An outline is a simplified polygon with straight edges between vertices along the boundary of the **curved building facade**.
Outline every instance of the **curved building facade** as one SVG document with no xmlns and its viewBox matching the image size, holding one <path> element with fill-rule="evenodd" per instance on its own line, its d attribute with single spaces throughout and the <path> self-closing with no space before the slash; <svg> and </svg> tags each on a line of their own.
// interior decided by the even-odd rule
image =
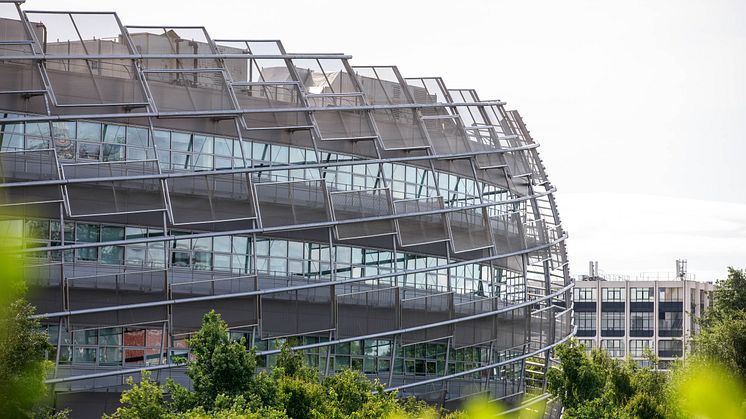
<svg viewBox="0 0 746 419">
<path fill-rule="evenodd" d="M 55 388 L 58 402 L 80 413 L 111 409 L 128 376 L 149 368 L 155 378 L 186 381 L 183 368 L 173 359 L 189 355 L 187 340 L 210 308 L 222 314 L 234 335 L 257 347 L 261 366 L 271 368 L 280 343 L 289 342 L 325 375 L 350 367 L 388 384 L 386 389 L 451 406 L 476 393 L 511 402 L 530 390 L 543 392 L 551 348 L 573 334 L 565 237 L 555 205 L 554 192 L 530 135 L 517 111 L 507 111 L 501 101 L 481 99 L 473 89 L 450 89 L 437 77 L 404 78 L 395 66 L 356 66 L 346 54 L 288 54 L 278 40 L 214 40 L 203 27 L 143 27 L 123 25 L 114 13 L 24 11 L 19 3 L 0 2 L 0 156 L 3 217 L 0 228 L 24 237 L 23 261 L 38 316 L 50 333 L 54 371 L 47 382 Z"/>
</svg>

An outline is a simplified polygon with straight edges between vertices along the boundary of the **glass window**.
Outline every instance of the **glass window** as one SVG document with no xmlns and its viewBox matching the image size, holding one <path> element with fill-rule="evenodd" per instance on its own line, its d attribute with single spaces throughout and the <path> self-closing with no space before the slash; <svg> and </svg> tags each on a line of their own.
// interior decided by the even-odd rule
<svg viewBox="0 0 746 419">
<path fill-rule="evenodd" d="M 125 261 L 127 265 L 145 266 L 146 244 L 132 244 L 125 247 Z M 131 227 L 125 227 L 126 239 L 134 239 L 147 237 L 147 228 Z"/>
<path fill-rule="evenodd" d="M 100 345 L 120 346 L 122 343 L 122 332 L 120 328 L 104 328 L 99 331 L 99 339 Z"/>
<path fill-rule="evenodd" d="M 683 301 L 682 299 L 683 293 L 681 287 L 659 287 L 659 302 L 679 302 Z"/>
<path fill-rule="evenodd" d="M 75 151 L 76 123 L 68 121 L 52 122 L 52 131 L 54 144 L 57 154 L 60 159 L 75 159 Z"/>
<path fill-rule="evenodd" d="M 103 138 L 105 143 L 103 147 L 103 161 L 121 161 L 125 159 L 125 149 L 124 145 L 126 140 L 126 126 L 107 124 L 103 126 Z"/>
<path fill-rule="evenodd" d="M 101 145 L 99 144 L 79 142 L 78 145 L 78 158 L 86 160 L 100 160 Z"/>
<path fill-rule="evenodd" d="M 91 224 L 77 223 L 75 227 L 76 240 L 79 242 L 91 243 L 100 241 L 100 225 Z M 76 257 L 78 260 L 95 261 L 98 259 L 98 248 L 94 247 L 88 248 L 76 249 Z"/>
<path fill-rule="evenodd" d="M 624 331 L 624 312 L 601 312 L 601 327 L 602 331 Z"/>
<path fill-rule="evenodd" d="M 100 350 L 100 356 L 99 365 L 121 365 L 123 360 L 122 355 L 122 347 L 101 347 Z"/>
<path fill-rule="evenodd" d="M 652 331 L 654 327 L 653 318 L 653 312 L 631 312 L 630 315 L 630 326 L 631 330 L 636 331 Z"/>
<path fill-rule="evenodd" d="M 683 313 L 676 311 L 674 312 L 659 312 L 659 334 L 663 335 L 665 332 L 669 332 L 667 336 L 681 336 L 683 324 Z"/>
<path fill-rule="evenodd" d="M 103 127 L 103 134 L 104 142 L 115 144 L 125 144 L 126 140 L 126 127 L 122 125 L 105 124 Z"/>
<path fill-rule="evenodd" d="M 148 137 L 148 129 L 129 126 L 127 126 L 126 131 L 127 155 L 127 160 L 142 160 L 147 158 L 147 151 L 149 144 Z"/>
<path fill-rule="evenodd" d="M 101 249 L 101 262 L 107 264 L 123 264 L 124 260 L 124 246 L 103 246 Z M 101 242 L 124 240 L 124 227 L 105 226 L 101 226 Z"/>
<path fill-rule="evenodd" d="M 77 124 L 77 139 L 82 140 L 93 142 L 101 142 L 102 139 L 101 124 L 96 122 L 89 122 L 79 121 Z"/>
<path fill-rule="evenodd" d="M 174 251 L 172 254 L 172 266 L 177 267 L 190 267 L 190 252 L 182 252 Z"/>
<path fill-rule="evenodd" d="M 654 292 L 652 287 L 631 287 L 630 290 L 630 297 L 632 302 L 653 302 Z"/>
<path fill-rule="evenodd" d="M 597 302 L 596 292 L 596 288 L 574 288 L 574 300 L 577 302 Z"/>
<path fill-rule="evenodd" d="M 96 356 L 97 348 L 78 348 L 80 347 L 74 349 L 73 354 L 73 363 L 96 363 Z"/>
<path fill-rule="evenodd" d="M 23 123 L 4 123 L 0 125 L 0 151 L 10 151 L 19 150 L 24 148 L 24 135 L 23 137 L 24 127 Z"/>
<path fill-rule="evenodd" d="M 631 356 L 637 358 L 645 356 L 645 350 L 648 348 L 652 348 L 652 341 L 648 340 L 640 340 L 634 339 L 629 341 L 629 351 Z"/>
<path fill-rule="evenodd" d="M 575 312 L 575 319 L 577 323 L 579 330 L 590 331 L 594 331 L 596 328 L 596 313 L 590 312 Z"/>
<path fill-rule="evenodd" d="M 105 143 L 103 146 L 102 160 L 106 162 L 111 161 L 123 161 L 125 158 L 125 148 L 123 145 L 115 144 L 109 144 Z"/>
<path fill-rule="evenodd" d="M 50 233 L 50 224 L 48 220 L 44 220 L 27 219 L 25 222 L 25 239 L 42 240 L 48 240 Z"/>
<path fill-rule="evenodd" d="M 26 135 L 43 138 L 47 138 L 51 137 L 50 130 L 50 124 L 47 122 L 27 122 L 25 126 Z"/>
<path fill-rule="evenodd" d="M 602 288 L 602 302 L 625 302 L 625 288 Z"/>
<path fill-rule="evenodd" d="M 73 343 L 77 345 L 97 345 L 97 330 L 93 329 L 85 330 L 75 331 L 73 334 Z"/>
<path fill-rule="evenodd" d="M 683 354 L 683 348 L 681 340 L 660 340 L 658 343 L 658 356 L 666 358 L 669 357 L 681 357 Z"/>
</svg>

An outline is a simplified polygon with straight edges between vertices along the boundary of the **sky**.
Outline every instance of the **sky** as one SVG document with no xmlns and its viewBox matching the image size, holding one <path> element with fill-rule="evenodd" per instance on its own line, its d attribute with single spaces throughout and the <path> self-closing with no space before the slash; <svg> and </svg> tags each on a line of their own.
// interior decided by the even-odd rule
<svg viewBox="0 0 746 419">
<path fill-rule="evenodd" d="M 281 39 L 288 52 L 338 52 L 353 55 L 352 65 L 397 65 L 404 77 L 441 76 L 449 88 L 476 88 L 483 100 L 502 99 L 509 109 L 518 109 L 537 143 L 551 181 L 558 188 L 557 199 L 564 227 L 569 234 L 568 247 L 572 276 L 586 274 L 589 259 L 598 261 L 601 272 L 635 276 L 641 272 L 673 271 L 676 258 L 687 258 L 690 271 L 700 280 L 724 278 L 727 266 L 746 267 L 746 29 L 746 2 L 738 0 L 621 1 L 441 1 L 345 0 L 323 1 L 255 1 L 27 0 L 25 10 L 115 10 L 126 25 L 205 25 L 212 38 Z"/>
</svg>

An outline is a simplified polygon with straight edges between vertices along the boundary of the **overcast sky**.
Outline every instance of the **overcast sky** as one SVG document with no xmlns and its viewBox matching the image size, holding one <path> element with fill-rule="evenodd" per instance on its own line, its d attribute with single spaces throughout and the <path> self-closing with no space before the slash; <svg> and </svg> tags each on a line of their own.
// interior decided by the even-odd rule
<svg viewBox="0 0 746 419">
<path fill-rule="evenodd" d="M 689 268 L 701 281 L 722 277 L 727 265 L 746 267 L 746 2 L 737 0 L 665 1 L 410 1 L 374 0 L 296 1 L 28 0 L 24 9 L 115 10 L 127 25 L 205 25 L 212 38 L 281 39 L 289 52 L 343 52 L 353 55 L 353 65 L 397 65 L 405 77 L 441 75 L 449 88 L 476 88 L 483 99 L 501 99 L 520 111 L 534 138 L 541 144 L 540 153 L 559 192 L 557 197 L 563 222 L 570 235 L 568 244 L 573 276 L 586 273 L 588 260 L 598 260 L 602 272 L 634 275 L 643 271 L 672 271 L 677 256 L 689 259 Z"/>
</svg>

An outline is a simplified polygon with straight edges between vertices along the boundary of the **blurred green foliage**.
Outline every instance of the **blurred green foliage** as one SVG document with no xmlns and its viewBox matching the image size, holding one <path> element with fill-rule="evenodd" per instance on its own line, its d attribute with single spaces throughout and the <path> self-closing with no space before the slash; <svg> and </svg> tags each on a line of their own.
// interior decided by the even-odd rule
<svg viewBox="0 0 746 419">
<path fill-rule="evenodd" d="M 46 417 L 66 417 L 66 412 L 55 412 L 45 406 L 47 390 L 44 380 L 52 362 L 46 361 L 46 352 L 52 349 L 48 342 L 47 332 L 42 330 L 38 321 L 30 318 L 36 310 L 25 299 L 27 288 L 23 275 L 19 251 L 22 247 L 21 231 L 7 231 L 8 224 L 4 224 L 6 230 L 0 232 L 0 416 L 7 418 Z"/>
</svg>

